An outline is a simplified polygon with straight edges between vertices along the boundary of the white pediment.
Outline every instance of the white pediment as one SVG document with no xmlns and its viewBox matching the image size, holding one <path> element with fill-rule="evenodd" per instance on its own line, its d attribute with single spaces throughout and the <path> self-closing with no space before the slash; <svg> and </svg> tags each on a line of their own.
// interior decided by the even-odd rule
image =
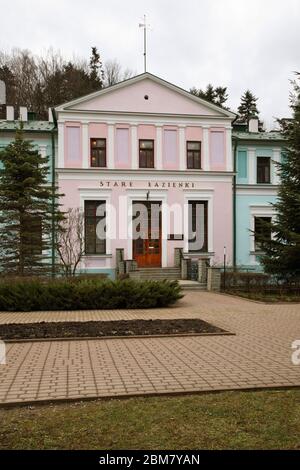
<svg viewBox="0 0 300 470">
<path fill-rule="evenodd" d="M 133 113 L 167 114 L 176 115 L 186 115 L 235 118 L 234 114 L 221 108 L 194 96 L 188 92 L 157 77 L 149 73 L 145 73 L 112 86 L 57 107 L 55 111 L 73 111 L 110 112 Z"/>
</svg>

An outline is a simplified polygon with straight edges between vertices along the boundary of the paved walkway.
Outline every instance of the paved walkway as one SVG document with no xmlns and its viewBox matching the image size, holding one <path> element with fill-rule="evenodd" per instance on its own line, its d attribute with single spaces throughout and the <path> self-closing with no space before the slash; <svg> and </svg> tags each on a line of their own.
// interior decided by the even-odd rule
<svg viewBox="0 0 300 470">
<path fill-rule="evenodd" d="M 300 305 L 264 305 L 228 296 L 203 292 L 189 292 L 177 307 L 160 310 L 62 312 L 0 313 L 0 323 L 52 321 L 71 321 L 149 318 L 200 318 L 237 334 L 232 336 L 153 338 L 138 339 L 86 340 L 11 343 L 7 345 L 7 366 L 0 366 L 0 403 L 12 403 L 66 399 L 73 399 L 167 393 L 198 392 L 205 391 L 290 386 L 300 386 L 300 367 L 291 363 L 291 343 L 300 337 Z"/>
</svg>

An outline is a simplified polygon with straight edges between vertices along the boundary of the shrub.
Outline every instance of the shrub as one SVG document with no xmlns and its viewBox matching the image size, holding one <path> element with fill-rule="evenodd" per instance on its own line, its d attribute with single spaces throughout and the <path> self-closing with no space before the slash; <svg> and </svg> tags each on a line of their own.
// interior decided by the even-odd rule
<svg viewBox="0 0 300 470">
<path fill-rule="evenodd" d="M 0 311 L 29 311 L 52 310 L 73 310 L 96 309 L 129 309 L 166 307 L 173 304 L 182 297 L 181 289 L 177 281 L 137 281 L 129 279 L 113 281 L 107 279 L 86 278 L 73 280 L 62 279 L 54 280 L 42 280 L 36 279 L 20 280 L 2 279 L 0 283 Z"/>
<path fill-rule="evenodd" d="M 225 275 L 226 284 L 226 288 L 252 288 L 250 287 L 256 288 L 264 286 L 272 282 L 271 277 L 265 273 L 257 272 L 250 272 L 230 271 L 226 271 L 226 277 Z M 221 285 L 223 285 L 224 273 L 222 273 L 222 279 Z"/>
</svg>

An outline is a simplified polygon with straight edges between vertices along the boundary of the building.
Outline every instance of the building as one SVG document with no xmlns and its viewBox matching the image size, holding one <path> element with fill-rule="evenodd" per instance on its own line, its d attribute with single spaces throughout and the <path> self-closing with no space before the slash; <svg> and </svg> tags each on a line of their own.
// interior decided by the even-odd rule
<svg viewBox="0 0 300 470">
<path fill-rule="evenodd" d="M 49 160 L 49 175 L 48 173 L 49 183 L 55 180 L 55 156 L 57 152 L 57 134 L 51 111 L 49 111 L 49 120 L 47 121 L 37 120 L 34 113 L 28 111 L 26 107 L 20 107 L 18 114 L 12 106 L 0 105 L 0 150 L 6 147 L 15 137 L 16 131 L 20 125 L 20 121 L 22 121 L 24 134 L 26 139 L 32 140 L 34 147 L 39 151 L 42 156 L 48 156 Z"/>
<path fill-rule="evenodd" d="M 81 273 L 105 273 L 113 279 L 120 270 L 120 261 L 126 271 L 152 269 L 150 276 L 162 269 L 170 276 L 180 277 L 181 258 L 187 260 L 188 276 L 197 278 L 197 269 L 201 264 L 222 265 L 225 247 L 227 265 L 249 270 L 260 270 L 260 247 L 256 235 L 265 230 L 263 222 L 275 217 L 272 205 L 276 200 L 279 179 L 276 164 L 282 158 L 284 142 L 280 132 L 262 132 L 257 118 L 251 118 L 248 125 L 236 121 L 236 115 L 201 99 L 149 73 L 144 73 L 118 84 L 56 107 L 54 117 L 50 111 L 48 121 L 39 121 L 24 107 L 20 108 L 16 120 L 14 107 L 5 105 L 5 87 L 0 89 L 0 150 L 12 140 L 21 118 L 26 138 L 32 140 L 42 155 L 49 155 L 49 184 L 57 183 L 63 196 L 63 209 L 78 208 L 84 213 L 84 256 L 79 267 Z M 52 254 L 53 266 L 55 261 L 53 247 Z"/>
<path fill-rule="evenodd" d="M 232 263 L 233 227 L 232 183 L 233 173 L 232 144 L 232 122 L 235 118 L 235 114 L 205 101 L 149 73 L 145 73 L 108 88 L 70 102 L 56 108 L 58 127 L 58 148 L 57 175 L 60 192 L 64 193 L 63 204 L 65 209 L 77 207 L 83 209 L 85 216 L 85 254 L 80 267 L 81 272 L 94 273 L 102 272 L 114 277 L 120 260 L 134 260 L 138 269 L 151 267 L 162 268 L 171 268 L 178 264 L 178 252 L 185 258 L 194 260 L 203 259 L 213 263 L 220 263 L 223 259 L 224 245 L 227 251 L 227 261 Z M 97 228 L 102 222 L 106 227 L 106 232 L 99 240 Z"/>
<path fill-rule="evenodd" d="M 33 112 L 28 112 L 27 107 L 20 107 L 19 110 L 15 110 L 13 106 L 9 106 L 5 104 L 5 88 L 2 84 L 0 88 L 0 151 L 6 147 L 15 138 L 16 132 L 20 125 L 20 121 L 22 121 L 25 138 L 32 141 L 34 147 L 39 151 L 42 156 L 49 158 L 49 169 L 48 176 L 49 184 L 55 184 L 55 161 L 57 150 L 57 133 L 51 110 L 49 112 L 49 120 L 45 121 L 37 120 Z M 53 267 L 55 263 L 55 252 L 53 242 L 51 252 L 51 260 Z M 49 253 L 47 253 L 47 257 L 49 260 Z M 2 164 L 0 160 L 0 168 Z"/>
<path fill-rule="evenodd" d="M 238 130 L 234 125 L 233 134 L 233 152 L 236 163 L 236 170 L 237 174 L 233 188 L 234 210 L 234 262 L 240 269 L 253 270 L 261 270 L 259 259 L 261 254 L 259 242 L 256 237 L 265 229 L 264 221 L 268 222 L 276 216 L 272 204 L 276 202 L 276 198 L 279 181 L 278 170 L 276 163 L 281 161 L 284 145 L 283 136 L 278 132 L 258 132 L 258 119 L 254 118 L 250 120 L 248 129 Z"/>
</svg>

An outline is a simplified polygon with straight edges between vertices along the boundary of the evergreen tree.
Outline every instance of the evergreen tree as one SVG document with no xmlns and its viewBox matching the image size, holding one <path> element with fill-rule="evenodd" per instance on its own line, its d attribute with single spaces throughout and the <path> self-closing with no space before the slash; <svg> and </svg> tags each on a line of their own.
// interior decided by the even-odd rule
<svg viewBox="0 0 300 470">
<path fill-rule="evenodd" d="M 1 273 L 22 276 L 49 274 L 52 268 L 50 261 L 51 231 L 62 217 L 59 211 L 57 200 L 59 196 L 56 192 L 56 187 L 50 186 L 47 180 L 48 170 L 48 158 L 40 155 L 38 151 L 34 149 L 32 142 L 23 138 L 22 126 L 17 130 L 15 140 L 8 145 L 0 154 L 0 160 L 3 166 L 0 171 L 0 269 Z"/>
<path fill-rule="evenodd" d="M 227 87 L 213 87 L 213 85 L 209 83 L 205 90 L 199 89 L 195 87 L 194 87 L 190 89 L 190 93 L 209 102 L 210 102 L 226 109 L 228 109 L 224 106 L 228 98 L 227 89 Z"/>
<path fill-rule="evenodd" d="M 224 105 L 226 102 L 228 98 L 227 87 L 219 87 L 215 88 L 215 104 L 216 104 L 221 107 L 224 107 Z"/>
<path fill-rule="evenodd" d="M 4 81 L 4 82 L 6 86 L 6 100 L 7 104 L 12 105 L 10 104 L 15 104 L 16 86 L 16 82 L 14 74 L 12 72 L 7 65 L 3 65 L 0 69 L 0 80 Z"/>
<path fill-rule="evenodd" d="M 250 117 L 252 116 L 256 116 L 256 118 L 259 114 L 259 112 L 257 106 L 257 102 L 258 98 L 249 90 L 247 90 L 242 96 L 240 105 L 238 108 L 238 113 L 241 120 L 245 122 L 248 122 Z"/>
<path fill-rule="evenodd" d="M 300 75 L 298 72 L 297 79 L 293 82 L 294 92 L 291 98 L 291 108 L 293 112 L 293 119 L 279 121 L 282 133 L 286 141 L 286 147 L 284 150 L 284 157 L 278 165 L 280 177 L 281 177 L 277 202 L 273 206 L 276 211 L 276 221 L 270 225 L 273 235 L 272 239 L 263 239 L 261 244 L 265 254 L 262 258 L 262 262 L 266 271 L 286 280 L 296 278 L 300 279 L 300 80 L 299 82 Z"/>
<path fill-rule="evenodd" d="M 90 78 L 92 82 L 96 85 L 97 83 L 97 88 L 100 89 L 104 86 L 103 85 L 104 73 L 101 60 L 100 55 L 96 47 L 92 47 L 92 55 L 91 55 L 89 67 L 90 67 Z"/>
</svg>

